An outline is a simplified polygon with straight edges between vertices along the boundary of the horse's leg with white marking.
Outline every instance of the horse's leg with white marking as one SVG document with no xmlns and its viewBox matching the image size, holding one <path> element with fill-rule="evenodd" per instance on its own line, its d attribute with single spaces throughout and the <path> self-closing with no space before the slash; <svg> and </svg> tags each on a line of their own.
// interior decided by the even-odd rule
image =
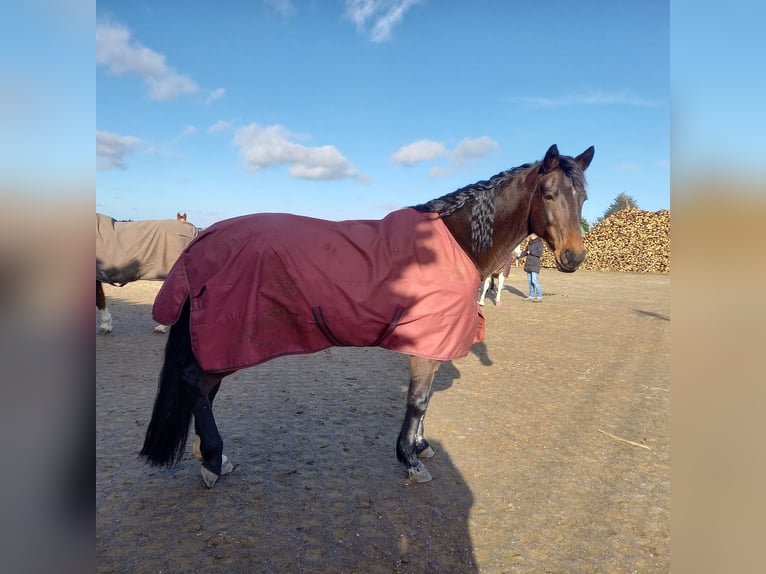
<svg viewBox="0 0 766 574">
<path fill-rule="evenodd" d="M 217 428 L 212 410 L 212 400 L 220 384 L 222 376 L 203 372 L 201 388 L 193 389 L 195 393 L 193 411 L 195 422 L 195 431 L 199 439 L 199 452 L 202 458 L 201 474 L 206 487 L 211 488 L 220 476 L 230 473 L 233 469 L 233 465 L 223 453 L 223 441 Z"/>
<path fill-rule="evenodd" d="M 407 469 L 408 476 L 418 482 L 426 482 L 431 480 L 431 476 L 425 466 L 418 458 L 418 453 L 425 453 L 431 448 L 422 436 L 423 422 L 431 395 L 433 378 L 440 365 L 440 361 L 411 356 L 410 363 L 410 381 L 407 404 L 407 410 L 397 442 L 397 458 Z"/>
<path fill-rule="evenodd" d="M 101 281 L 96 280 L 96 297 L 97 319 L 99 326 L 99 333 L 103 334 L 112 333 L 112 320 L 110 312 L 108 310 L 105 295 Z"/>
<path fill-rule="evenodd" d="M 112 317 L 107 307 L 98 311 L 99 319 L 99 334 L 108 334 L 112 332 Z"/>
<path fill-rule="evenodd" d="M 498 284 L 497 291 L 495 299 L 495 305 L 498 306 L 502 305 L 501 298 L 502 291 L 504 283 L 505 276 L 503 272 L 498 273 Z"/>
<path fill-rule="evenodd" d="M 488 289 L 491 281 L 491 277 L 487 277 L 484 282 L 481 294 L 478 303 L 482 307 L 485 303 L 485 296 Z"/>
<path fill-rule="evenodd" d="M 424 423 L 425 413 L 419 421 L 415 442 L 415 450 L 420 458 L 431 458 L 436 454 L 424 437 Z"/>
</svg>

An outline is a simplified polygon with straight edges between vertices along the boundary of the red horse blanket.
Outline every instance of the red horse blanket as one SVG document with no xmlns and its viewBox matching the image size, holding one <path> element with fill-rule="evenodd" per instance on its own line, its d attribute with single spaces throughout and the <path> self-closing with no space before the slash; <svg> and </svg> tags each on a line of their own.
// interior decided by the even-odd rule
<svg viewBox="0 0 766 574">
<path fill-rule="evenodd" d="M 446 360 L 467 356 L 472 344 L 483 339 L 484 323 L 475 298 L 481 279 L 476 268 L 436 214 L 404 209 L 392 213 L 383 219 L 334 222 L 287 214 L 256 214 L 225 220 L 205 229 L 180 256 L 154 301 L 153 318 L 164 325 L 176 323 L 186 299 L 190 298 L 190 325 L 193 351 L 203 369 L 216 373 L 253 366 L 282 355 L 310 353 L 334 346 L 376 346 L 411 355 Z"/>
<path fill-rule="evenodd" d="M 120 222 L 108 216 L 96 213 L 96 279 L 110 284 L 121 285 L 141 279 L 150 280 L 163 280 L 180 254 L 191 242 L 198 230 L 191 224 L 185 221 L 171 220 L 151 220 Z"/>
</svg>

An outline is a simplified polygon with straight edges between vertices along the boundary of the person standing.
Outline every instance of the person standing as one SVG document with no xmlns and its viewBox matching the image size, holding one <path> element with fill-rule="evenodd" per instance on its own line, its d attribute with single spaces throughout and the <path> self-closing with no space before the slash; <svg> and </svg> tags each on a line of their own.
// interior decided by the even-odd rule
<svg viewBox="0 0 766 574">
<path fill-rule="evenodd" d="M 526 300 L 542 301 L 543 294 L 539 278 L 541 266 L 541 258 L 543 254 L 543 246 L 542 239 L 533 232 L 529 237 L 530 239 L 525 250 L 523 250 L 521 256 L 526 258 L 524 269 L 528 276 L 529 290 L 529 294 Z"/>
</svg>

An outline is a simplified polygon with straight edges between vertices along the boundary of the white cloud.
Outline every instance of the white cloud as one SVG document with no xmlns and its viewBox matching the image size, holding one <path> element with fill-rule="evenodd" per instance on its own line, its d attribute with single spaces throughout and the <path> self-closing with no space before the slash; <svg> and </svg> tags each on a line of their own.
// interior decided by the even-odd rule
<svg viewBox="0 0 766 574">
<path fill-rule="evenodd" d="M 198 131 L 196 127 L 196 126 L 191 125 L 187 125 L 182 131 L 178 137 L 177 139 L 181 139 L 182 138 L 193 134 L 197 132 Z"/>
<path fill-rule="evenodd" d="M 665 169 L 670 167 L 670 162 L 666 160 L 661 160 L 657 162 L 656 167 L 660 168 Z"/>
<path fill-rule="evenodd" d="M 411 165 L 419 162 L 433 160 L 443 156 L 447 155 L 447 148 L 440 142 L 436 142 L 432 140 L 423 139 L 404 146 L 390 157 L 391 162 L 404 165 Z"/>
<path fill-rule="evenodd" d="M 361 180 L 365 178 L 357 170 L 334 146 L 327 145 L 316 147 L 310 147 L 291 141 L 297 137 L 282 126 L 278 125 L 262 127 L 254 123 L 238 130 L 233 144 L 238 147 L 246 169 L 254 171 L 278 165 L 290 165 L 289 172 L 294 177 L 303 179 L 322 180 L 341 179 L 349 177 Z"/>
<path fill-rule="evenodd" d="M 209 133 L 216 133 L 224 131 L 232 128 L 233 127 L 231 122 L 222 120 L 219 120 L 208 128 L 207 131 Z"/>
<path fill-rule="evenodd" d="M 225 96 L 226 92 L 226 88 L 217 88 L 217 89 L 210 91 L 205 101 L 206 105 L 211 103 Z"/>
<path fill-rule="evenodd" d="M 284 17 L 290 17 L 294 12 L 294 7 L 291 0 L 264 0 L 264 3 L 269 6 L 274 10 Z"/>
<path fill-rule="evenodd" d="M 354 23 L 358 31 L 368 35 L 371 41 L 378 43 L 390 40 L 393 28 L 401 21 L 408 10 L 420 0 L 345 0 L 345 16 Z"/>
<path fill-rule="evenodd" d="M 186 125 L 183 129 L 176 137 L 170 140 L 169 144 L 175 144 L 188 137 L 194 134 L 198 131 L 197 127 L 193 125 Z"/>
<path fill-rule="evenodd" d="M 625 163 L 618 166 L 618 171 L 628 173 L 634 173 L 640 171 L 640 166 L 636 164 L 629 163 Z"/>
<path fill-rule="evenodd" d="M 483 157 L 492 151 L 499 148 L 499 144 L 487 135 L 476 138 L 465 138 L 460 141 L 451 152 L 443 143 L 427 139 L 419 140 L 404 146 L 392 155 L 390 159 L 393 163 L 408 166 L 421 162 L 434 160 L 446 157 L 447 161 L 447 166 L 435 166 L 430 169 L 429 176 L 434 177 L 440 177 L 453 172 L 468 161 Z"/>
<path fill-rule="evenodd" d="M 112 73 L 118 75 L 129 74 L 141 77 L 148 86 L 150 99 L 165 101 L 174 99 L 184 94 L 197 92 L 199 89 L 196 83 L 187 76 L 179 73 L 166 63 L 165 56 L 150 49 L 131 39 L 131 33 L 129 29 L 119 24 L 105 23 L 96 25 L 96 63 L 104 66 Z"/>
<path fill-rule="evenodd" d="M 150 88 L 150 98 L 155 100 L 164 101 L 173 100 L 186 93 L 195 93 L 198 89 L 197 85 L 187 77 L 172 71 L 158 78 L 147 78 L 146 81 Z"/>
<path fill-rule="evenodd" d="M 590 91 L 580 94 L 571 94 L 553 98 L 545 97 L 512 97 L 507 100 L 513 103 L 518 103 L 530 108 L 541 109 L 590 105 L 618 105 L 642 107 L 655 107 L 662 104 L 657 101 L 640 97 L 625 91 L 619 92 Z"/>
<path fill-rule="evenodd" d="M 459 165 L 471 159 L 479 158 L 484 156 L 491 151 L 499 148 L 499 144 L 488 136 L 482 136 L 478 138 L 465 138 L 458 143 L 452 155 L 452 160 L 454 164 Z"/>
<path fill-rule="evenodd" d="M 140 139 L 133 136 L 123 135 L 102 131 L 96 131 L 97 157 L 97 170 L 121 169 L 125 169 L 124 156 L 130 152 L 141 143 Z"/>
</svg>

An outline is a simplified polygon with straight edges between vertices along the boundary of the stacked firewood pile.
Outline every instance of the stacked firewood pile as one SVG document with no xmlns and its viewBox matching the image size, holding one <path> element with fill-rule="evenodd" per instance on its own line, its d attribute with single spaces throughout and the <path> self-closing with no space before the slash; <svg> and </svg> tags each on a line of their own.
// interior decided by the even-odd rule
<svg viewBox="0 0 766 574">
<path fill-rule="evenodd" d="M 616 212 L 593 227 L 583 238 L 588 253 L 580 269 L 607 271 L 632 272 L 642 273 L 646 272 L 663 273 L 670 272 L 670 212 L 666 210 L 649 212 L 633 208 L 629 208 Z M 555 268 L 555 262 L 552 254 L 546 244 L 542 263 L 543 267 Z"/>
</svg>

